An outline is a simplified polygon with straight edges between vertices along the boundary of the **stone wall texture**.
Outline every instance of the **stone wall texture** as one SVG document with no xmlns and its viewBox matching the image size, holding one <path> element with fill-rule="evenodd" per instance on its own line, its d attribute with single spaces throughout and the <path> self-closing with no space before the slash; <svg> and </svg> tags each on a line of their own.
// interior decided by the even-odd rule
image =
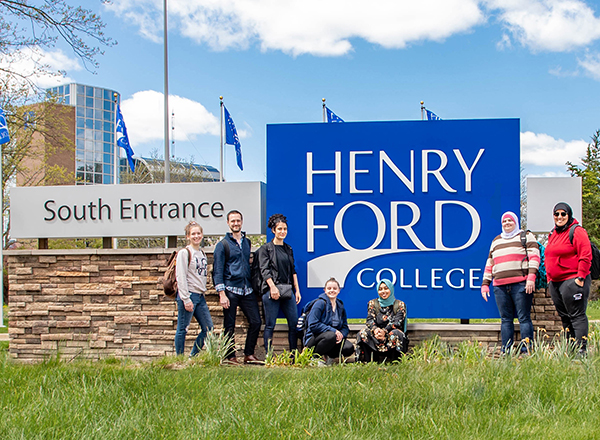
<svg viewBox="0 0 600 440">
<path fill-rule="evenodd" d="M 177 303 L 162 294 L 162 280 L 167 259 L 172 250 L 165 249 L 117 250 L 110 249 L 84 250 L 19 250 L 6 252 L 9 281 L 9 333 L 11 357 L 24 362 L 38 362 L 59 355 L 62 359 L 87 358 L 96 359 L 110 356 L 145 361 L 174 353 L 174 339 L 177 317 Z M 435 334 L 448 341 L 476 340 L 491 346 L 500 344 L 500 324 L 409 324 L 409 335 L 412 345 Z M 551 337 L 562 328 L 551 300 L 545 292 L 536 292 L 532 315 L 535 328 L 544 328 Z M 222 312 L 215 289 L 210 284 L 206 297 L 217 332 L 222 328 Z M 286 325 L 278 325 L 273 342 L 276 352 L 287 348 Z M 239 311 L 236 345 L 241 348 L 245 339 L 246 320 Z M 198 325 L 193 321 L 188 332 L 186 353 L 188 353 L 198 332 Z M 362 325 L 351 325 L 351 339 Z M 210 264 L 212 264 L 212 249 L 206 249 Z M 265 353 L 261 346 L 257 351 L 259 357 Z"/>
</svg>

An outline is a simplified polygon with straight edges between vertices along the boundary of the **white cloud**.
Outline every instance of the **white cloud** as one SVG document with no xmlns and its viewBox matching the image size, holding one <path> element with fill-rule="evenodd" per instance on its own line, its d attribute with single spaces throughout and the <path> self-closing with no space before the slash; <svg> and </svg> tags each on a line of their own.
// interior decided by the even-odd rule
<svg viewBox="0 0 600 440">
<path fill-rule="evenodd" d="M 586 53 L 584 60 L 578 59 L 578 65 L 583 68 L 586 74 L 591 77 L 595 79 L 600 81 L 600 54 L 596 53 L 592 54 L 590 53 Z"/>
<path fill-rule="evenodd" d="M 474 26 L 484 22 L 484 15 L 478 4 L 479 0 L 423 0 L 419 2 L 400 2 L 393 0 L 382 0 L 375 2 L 367 2 L 363 0 L 193 0 L 174 0 L 169 3 L 170 29 L 178 28 L 183 35 L 217 50 L 232 48 L 244 49 L 255 43 L 259 44 L 262 50 L 279 50 L 292 55 L 310 54 L 322 56 L 339 56 L 352 51 L 351 39 L 360 38 L 387 48 L 403 48 L 411 43 L 427 40 L 440 41 L 457 33 L 470 31 Z M 140 27 L 140 33 L 154 40 L 160 39 L 161 30 L 162 2 L 137 0 L 124 0 L 108 7 L 117 13 L 129 18 Z M 153 29 L 143 23 L 154 23 L 152 38 L 148 35 Z"/>
<path fill-rule="evenodd" d="M 528 172 L 527 177 L 550 177 L 554 178 L 559 177 L 563 177 L 570 176 L 566 170 L 561 172 L 555 171 L 549 171 L 541 173 L 529 173 Z"/>
<path fill-rule="evenodd" d="M 130 139 L 133 146 L 164 139 L 164 102 L 163 93 L 151 90 L 136 92 L 131 98 L 122 101 L 121 106 Z M 173 119 L 175 140 L 182 141 L 193 139 L 198 135 L 207 134 L 219 137 L 219 118 L 211 113 L 200 103 L 175 95 L 170 95 L 169 104 L 170 112 L 175 114 Z M 242 137 L 242 131 L 240 131 L 240 137 Z"/>
<path fill-rule="evenodd" d="M 498 44 L 498 49 L 511 48 L 511 38 L 534 51 L 566 51 L 589 45 L 600 38 L 600 18 L 596 17 L 594 10 L 583 0 L 423 0 L 417 2 L 382 0 L 371 2 L 360 0 L 170 0 L 169 5 L 169 27 L 200 44 L 205 44 L 215 50 L 245 49 L 257 43 L 262 50 L 278 50 L 293 55 L 310 54 L 320 56 L 340 56 L 352 51 L 352 39 L 359 38 L 386 48 L 404 48 L 412 43 L 424 41 L 441 41 L 458 33 L 468 32 L 495 16 L 506 29 Z M 155 42 L 162 40 L 162 0 L 122 0 L 105 6 L 125 21 L 138 27 L 141 35 Z"/>
<path fill-rule="evenodd" d="M 578 163 L 580 162 L 580 157 L 584 156 L 588 143 L 583 140 L 579 140 L 565 141 L 561 139 L 556 139 L 546 134 L 537 134 L 529 131 L 520 134 L 521 144 L 521 158 L 524 164 L 528 164 L 538 166 L 564 166 L 567 161 Z"/>
<path fill-rule="evenodd" d="M 12 75 L 11 84 L 15 87 L 32 84 L 42 89 L 74 81 L 66 75 L 66 71 L 80 71 L 82 67 L 78 60 L 70 57 L 60 50 L 51 51 L 47 51 L 40 49 L 32 50 L 27 48 L 20 51 L 5 55 L 0 60 L 0 67 L 16 73 L 16 75 Z"/>
<path fill-rule="evenodd" d="M 501 40 L 497 42 L 496 46 L 498 50 L 502 50 L 509 49 L 512 47 L 512 43 L 510 38 L 507 34 L 503 34 Z"/>
<path fill-rule="evenodd" d="M 558 52 L 567 51 L 586 46 L 600 38 L 600 18 L 596 17 L 594 11 L 582 0 L 484 0 L 484 4 L 492 11 L 498 11 L 500 21 L 504 24 L 515 39 L 525 46 L 535 51 L 554 51 Z M 503 37 L 502 43 L 506 44 Z"/>
</svg>

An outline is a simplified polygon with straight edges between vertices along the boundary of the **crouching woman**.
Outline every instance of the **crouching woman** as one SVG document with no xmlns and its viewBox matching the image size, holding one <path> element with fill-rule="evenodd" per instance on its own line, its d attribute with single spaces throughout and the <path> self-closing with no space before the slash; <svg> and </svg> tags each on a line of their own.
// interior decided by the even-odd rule
<svg viewBox="0 0 600 440">
<path fill-rule="evenodd" d="M 314 347 L 314 353 L 322 356 L 324 360 L 331 358 L 336 358 L 340 356 L 349 357 L 354 353 L 354 346 L 347 338 L 349 330 L 346 311 L 342 301 L 338 299 L 340 288 L 339 284 L 335 278 L 330 278 L 325 285 L 324 291 L 311 309 L 308 315 L 308 327 L 304 339 L 304 345 L 308 348 Z"/>
<path fill-rule="evenodd" d="M 378 297 L 369 301 L 367 313 L 366 326 L 357 334 L 357 360 L 361 362 L 376 362 L 396 360 L 407 352 L 409 340 L 406 336 L 406 307 L 403 301 L 397 300 L 394 295 L 394 288 L 392 282 L 387 279 L 382 279 L 378 287 Z"/>
</svg>

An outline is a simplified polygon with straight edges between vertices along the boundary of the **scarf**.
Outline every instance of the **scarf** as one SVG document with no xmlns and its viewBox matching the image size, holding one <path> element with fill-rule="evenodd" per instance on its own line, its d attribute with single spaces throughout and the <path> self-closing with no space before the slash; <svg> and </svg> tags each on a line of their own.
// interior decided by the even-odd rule
<svg viewBox="0 0 600 440">
<path fill-rule="evenodd" d="M 385 300 L 381 298 L 378 293 L 378 300 L 381 307 L 387 307 L 393 305 L 395 298 L 394 293 L 394 289 L 393 285 L 391 281 L 387 279 L 382 279 L 378 285 L 377 286 L 378 289 L 381 283 L 385 284 L 389 289 L 391 293 L 389 297 Z"/>
<path fill-rule="evenodd" d="M 558 210 L 564 210 L 567 214 L 567 221 L 564 225 L 560 227 L 556 226 L 555 227 L 556 232 L 561 232 L 567 229 L 571 226 L 574 221 L 572 210 L 572 208 L 567 203 L 563 202 L 558 202 L 553 209 L 553 213 L 557 211 Z"/>
<path fill-rule="evenodd" d="M 510 239 L 514 237 L 519 234 L 521 233 L 518 217 L 513 212 L 509 211 L 508 211 L 502 215 L 501 222 L 507 217 L 511 218 L 514 222 L 515 223 L 515 227 L 512 232 L 506 233 L 502 227 L 501 237 L 505 239 Z"/>
</svg>

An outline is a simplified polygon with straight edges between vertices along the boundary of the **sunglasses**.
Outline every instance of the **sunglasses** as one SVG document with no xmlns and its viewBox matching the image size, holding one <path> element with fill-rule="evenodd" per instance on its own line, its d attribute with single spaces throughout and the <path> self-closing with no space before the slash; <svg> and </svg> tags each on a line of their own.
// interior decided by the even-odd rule
<svg viewBox="0 0 600 440">
<path fill-rule="evenodd" d="M 569 215 L 565 212 L 554 212 L 554 217 L 566 217 Z"/>
</svg>

